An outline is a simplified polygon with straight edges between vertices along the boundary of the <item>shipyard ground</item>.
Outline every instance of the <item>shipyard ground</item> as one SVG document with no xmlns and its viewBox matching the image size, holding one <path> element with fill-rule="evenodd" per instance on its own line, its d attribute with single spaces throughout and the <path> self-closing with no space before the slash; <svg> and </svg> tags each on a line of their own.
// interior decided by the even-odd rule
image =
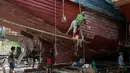
<svg viewBox="0 0 130 73">
<path fill-rule="evenodd" d="M 97 61 L 97 72 L 95 73 L 117 73 L 118 66 L 117 66 L 116 62 L 104 61 Z M 32 69 L 32 65 L 30 66 L 26 65 L 21 63 L 22 64 L 16 65 L 16 68 L 14 69 L 15 73 L 24 73 L 24 71 L 26 69 L 28 69 L 28 72 L 25 72 L 26 73 L 45 73 L 45 70 L 42 70 L 40 71 L 36 69 L 38 65 L 38 62 L 35 66 L 35 69 Z M 53 73 L 80 73 L 79 69 L 81 68 L 69 66 L 63 66 L 59 68 L 54 68 L 53 71 Z M 0 67 L 0 73 L 9 73 L 9 67 L 6 63 L 5 65 Z M 129 64 L 126 63 L 125 67 L 127 67 L 127 72 L 123 72 L 126 73 L 130 73 L 130 68 Z M 88 72 L 83 72 L 86 73 L 93 73 L 93 70 L 91 69 L 84 69 L 90 71 Z"/>
<path fill-rule="evenodd" d="M 112 56 L 106 58 L 110 59 L 112 60 L 108 60 L 104 58 L 103 60 L 103 58 L 98 60 L 95 60 L 97 67 L 97 73 L 117 73 L 118 67 L 117 61 L 115 57 L 113 56 L 115 58 L 110 57 Z M 38 65 L 38 60 L 35 65 L 35 69 L 32 68 L 32 65 L 28 66 L 30 65 L 26 65 L 24 60 L 18 65 L 16 65 L 15 70 L 14 68 L 15 73 L 24 73 L 24 72 L 27 68 L 27 71 L 25 73 L 45 73 L 45 70 L 39 70 L 37 69 Z M 62 66 L 55 68 L 53 68 L 53 73 L 80 73 L 80 68 L 76 67 L 72 67 L 71 65 L 67 66 Z M 0 73 L 9 73 L 9 65 L 7 61 L 3 62 L 4 61 L 2 57 L 0 59 Z M 127 72 L 123 72 L 126 73 L 130 73 L 130 64 L 128 64 L 127 57 L 124 57 L 125 63 L 125 67 L 127 68 Z M 93 73 L 93 70 L 91 69 L 83 69 L 85 70 L 89 70 L 89 72 L 83 72 L 86 73 Z M 86 61 L 86 63 L 90 64 L 92 62 L 90 61 Z M 4 59 L 6 59 L 5 57 Z"/>
</svg>

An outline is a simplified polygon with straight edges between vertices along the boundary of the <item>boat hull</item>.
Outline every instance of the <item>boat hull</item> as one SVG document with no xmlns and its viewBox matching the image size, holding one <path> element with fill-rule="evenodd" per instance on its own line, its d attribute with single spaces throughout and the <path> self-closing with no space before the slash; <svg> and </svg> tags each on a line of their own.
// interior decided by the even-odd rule
<svg viewBox="0 0 130 73">
<path fill-rule="evenodd" d="M 90 21 L 86 24 L 82 24 L 80 27 L 82 30 L 85 38 L 84 40 L 89 42 L 91 43 L 85 43 L 84 41 L 84 46 L 81 47 L 77 50 L 77 57 L 74 53 L 76 52 L 75 49 L 75 47 L 76 41 L 71 39 L 70 35 L 73 35 L 70 33 L 69 35 L 65 35 L 65 33 L 69 27 L 72 20 L 75 19 L 75 18 L 79 12 L 79 9 L 78 4 L 68 1 L 65 1 L 65 15 L 67 18 L 67 23 L 63 23 L 61 22 L 62 14 L 62 2 L 61 0 L 57 0 L 56 22 L 57 28 L 57 34 L 55 35 L 60 35 L 68 38 L 70 39 L 68 39 L 61 37 L 57 37 L 56 43 L 58 56 L 57 54 L 56 56 L 56 50 L 54 49 L 55 64 L 56 63 L 64 63 L 76 61 L 82 57 L 86 57 L 88 60 L 91 56 L 91 60 L 93 56 L 103 56 L 108 55 L 108 52 L 112 52 L 110 51 L 116 52 L 117 48 L 117 43 L 120 37 L 123 35 L 124 38 L 124 31 L 122 33 L 122 30 L 125 30 L 122 26 L 121 28 L 118 26 L 124 23 L 117 21 L 113 20 L 109 17 L 99 13 L 90 9 L 86 9 L 86 14 L 88 17 L 88 21 Z M 46 33 L 40 32 L 37 30 L 49 32 L 50 33 L 55 34 L 55 9 L 55 1 L 53 0 L 27 0 L 29 1 L 21 0 L 7 0 L 5 1 L 0 1 L 2 5 L 1 9 L 0 10 L 0 17 L 6 19 L 6 22 L 8 25 L 13 31 L 14 29 L 13 27 L 19 28 L 16 30 L 19 30 L 21 33 L 22 34 L 30 38 L 30 36 L 26 35 L 28 34 L 32 36 L 34 37 L 36 36 L 41 38 L 46 41 L 51 42 L 49 43 L 53 45 L 54 48 L 55 40 L 54 35 L 53 35 Z M 17 24 L 19 25 L 15 26 L 11 27 L 10 23 L 7 23 L 10 21 Z M 27 26 L 25 27 L 18 26 L 20 25 Z M 29 29 L 31 28 L 37 29 L 35 30 Z M 50 48 L 47 45 L 46 49 Z M 24 34 L 25 31 L 27 34 Z M 5 21 L 2 22 L 4 22 L 3 25 L 5 22 Z M 120 32 L 121 30 L 122 34 Z"/>
</svg>

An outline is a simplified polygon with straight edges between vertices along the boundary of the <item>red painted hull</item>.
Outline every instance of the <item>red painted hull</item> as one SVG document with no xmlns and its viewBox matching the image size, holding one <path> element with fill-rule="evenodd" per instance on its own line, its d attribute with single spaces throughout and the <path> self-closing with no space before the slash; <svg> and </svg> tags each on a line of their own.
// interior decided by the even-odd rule
<svg viewBox="0 0 130 73">
<path fill-rule="evenodd" d="M 8 0 L 12 2 L 17 5 L 20 6 L 26 11 L 42 19 L 49 24 L 53 25 L 54 27 L 55 23 L 55 0 L 34 0 L 36 1 L 32 0 L 26 0 L 28 1 L 22 0 Z M 65 15 L 67 19 L 67 23 L 62 23 L 61 20 L 63 14 L 62 5 L 62 0 L 57 0 L 56 7 L 56 13 L 57 19 L 56 17 L 57 22 L 57 24 L 56 22 L 57 28 L 58 28 L 62 31 L 66 32 L 69 27 L 72 20 L 75 19 L 75 18 L 79 12 L 79 9 L 78 4 L 76 4 L 67 0 L 65 0 L 65 8 L 64 6 L 65 11 Z"/>
<path fill-rule="evenodd" d="M 116 40 L 118 39 L 118 33 L 119 35 L 118 29 L 118 25 L 119 23 L 113 20 L 108 20 L 108 18 L 101 16 L 101 17 L 100 19 L 100 15 L 99 15 L 94 12 L 88 12 L 87 14 L 89 17 L 89 24 L 85 24 L 80 28 L 84 29 L 84 34 L 86 34 L 90 33 L 91 36 L 88 36 L 92 38 L 90 39 L 93 39 L 95 35 L 98 35 L 105 38 Z M 34 0 L 36 1 L 30 0 L 26 0 L 28 1 L 22 0 L 8 0 L 11 2 L 17 5 L 18 6 L 20 6 L 24 11 L 28 12 L 33 15 L 38 17 L 41 18 L 42 21 L 46 22 L 51 25 L 54 26 L 55 24 L 55 0 Z M 65 8 L 64 6 L 65 11 L 65 15 L 67 19 L 67 23 L 63 23 L 61 22 L 62 14 L 63 10 L 62 12 L 62 0 L 57 0 L 56 5 L 56 14 L 57 18 L 56 16 L 57 23 L 56 24 L 58 29 L 64 33 L 66 32 L 70 25 L 70 24 L 75 18 L 79 12 L 79 8 L 78 4 L 71 2 L 67 0 L 65 0 Z M 92 30 L 93 34 L 89 32 L 92 31 L 87 28 L 88 26 L 92 26 L 90 27 L 95 28 L 95 27 L 97 28 Z M 109 37 L 108 34 L 108 33 L 111 32 L 112 34 L 111 33 Z M 109 27 L 109 29 L 104 29 L 107 27 Z M 41 24 L 41 26 L 44 26 L 44 24 Z M 105 30 L 108 32 L 103 32 Z M 108 25 L 103 25 L 103 24 L 107 24 Z M 101 31 L 100 28 L 100 27 L 102 27 Z M 113 33 L 112 33 L 113 30 L 115 32 Z M 111 30 L 112 30 L 112 31 L 108 31 Z M 99 34 L 94 34 L 97 33 Z M 86 11 L 87 13 L 87 10 Z M 112 38 L 113 37 L 115 38 Z"/>
<path fill-rule="evenodd" d="M 10 21 L 21 24 L 22 25 L 27 26 L 41 30 L 47 31 L 53 33 L 54 33 L 55 17 L 55 0 L 5 0 L 11 2 L 11 4 L 6 2 L 4 6 L 4 2 L 0 0 L 1 4 L 3 2 L 3 4 L 0 10 L 0 17 L 4 18 Z M 85 10 L 87 13 L 89 20 L 89 24 L 84 24 L 79 28 L 83 29 L 83 34 L 85 38 L 85 40 L 91 42 L 90 44 L 85 44 L 85 46 L 84 46 L 86 50 L 85 53 L 86 53 L 86 57 L 89 58 L 93 56 L 106 56 L 103 54 L 107 54 L 106 52 L 116 51 L 117 46 L 117 42 L 119 38 L 119 29 L 118 25 L 122 24 L 117 21 L 111 20 L 109 17 L 102 15 L 95 11 L 92 11 L 88 9 L 89 10 Z M 83 56 L 83 48 L 79 48 L 78 55 L 80 56 L 75 56 L 74 53 L 74 44 L 75 46 L 74 41 L 61 38 L 58 38 L 57 42 L 57 46 L 58 54 L 55 58 L 55 62 L 58 63 L 71 62 L 76 60 Z M 65 0 L 65 15 L 67 18 L 67 23 L 63 23 L 61 22 L 62 14 L 62 0 L 57 0 L 57 29 L 59 29 L 65 37 L 65 33 L 69 27 L 72 20 L 75 19 L 75 18 L 79 12 L 79 9 L 78 4 L 73 3 Z M 26 29 L 25 33 L 26 32 L 27 32 L 32 35 L 41 37 L 41 33 L 32 30 L 30 31 Z M 52 36 L 44 34 L 43 37 L 49 39 L 49 41 L 53 42 L 54 45 L 54 36 Z M 10 27 L 10 24 L 7 25 L 11 28 L 13 29 L 14 28 Z M 24 29 L 20 29 L 18 30 L 24 31 Z M 90 26 L 91 28 L 89 29 L 88 27 Z M 16 5 L 12 5 L 12 4 L 14 4 Z M 57 34 L 62 34 L 60 33 L 59 33 Z M 14 14 L 13 16 L 11 15 Z M 37 22 L 34 21 L 39 21 Z M 9 4 L 9 7 L 8 5 Z M 8 13 L 5 13 L 6 12 Z M 40 18 L 37 18 L 38 17 Z M 39 22 L 41 23 L 38 23 Z M 51 25 L 53 26 L 50 26 Z"/>
</svg>

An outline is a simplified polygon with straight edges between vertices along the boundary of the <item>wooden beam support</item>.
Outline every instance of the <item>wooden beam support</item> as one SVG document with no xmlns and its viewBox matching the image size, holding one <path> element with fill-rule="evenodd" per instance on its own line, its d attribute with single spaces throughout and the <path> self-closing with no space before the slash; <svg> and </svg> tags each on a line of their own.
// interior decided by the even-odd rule
<svg viewBox="0 0 130 73">
<path fill-rule="evenodd" d="M 9 23 L 0 22 L 0 25 L 8 28 L 16 32 L 20 33 L 21 31 L 18 27 L 8 24 Z"/>
</svg>

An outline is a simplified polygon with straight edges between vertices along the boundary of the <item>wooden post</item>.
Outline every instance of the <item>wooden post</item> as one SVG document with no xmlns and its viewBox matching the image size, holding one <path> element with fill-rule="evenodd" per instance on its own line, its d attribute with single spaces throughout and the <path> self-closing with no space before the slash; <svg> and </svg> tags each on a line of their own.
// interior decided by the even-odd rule
<svg viewBox="0 0 130 73">
<path fill-rule="evenodd" d="M 130 63 L 130 49 L 128 49 L 129 59 L 129 65 Z"/>
<path fill-rule="evenodd" d="M 86 64 L 86 58 L 85 60 L 86 56 L 85 57 L 86 54 L 85 53 L 86 49 L 85 51 L 84 41 L 83 44 L 83 57 L 85 61 Z"/>
</svg>

